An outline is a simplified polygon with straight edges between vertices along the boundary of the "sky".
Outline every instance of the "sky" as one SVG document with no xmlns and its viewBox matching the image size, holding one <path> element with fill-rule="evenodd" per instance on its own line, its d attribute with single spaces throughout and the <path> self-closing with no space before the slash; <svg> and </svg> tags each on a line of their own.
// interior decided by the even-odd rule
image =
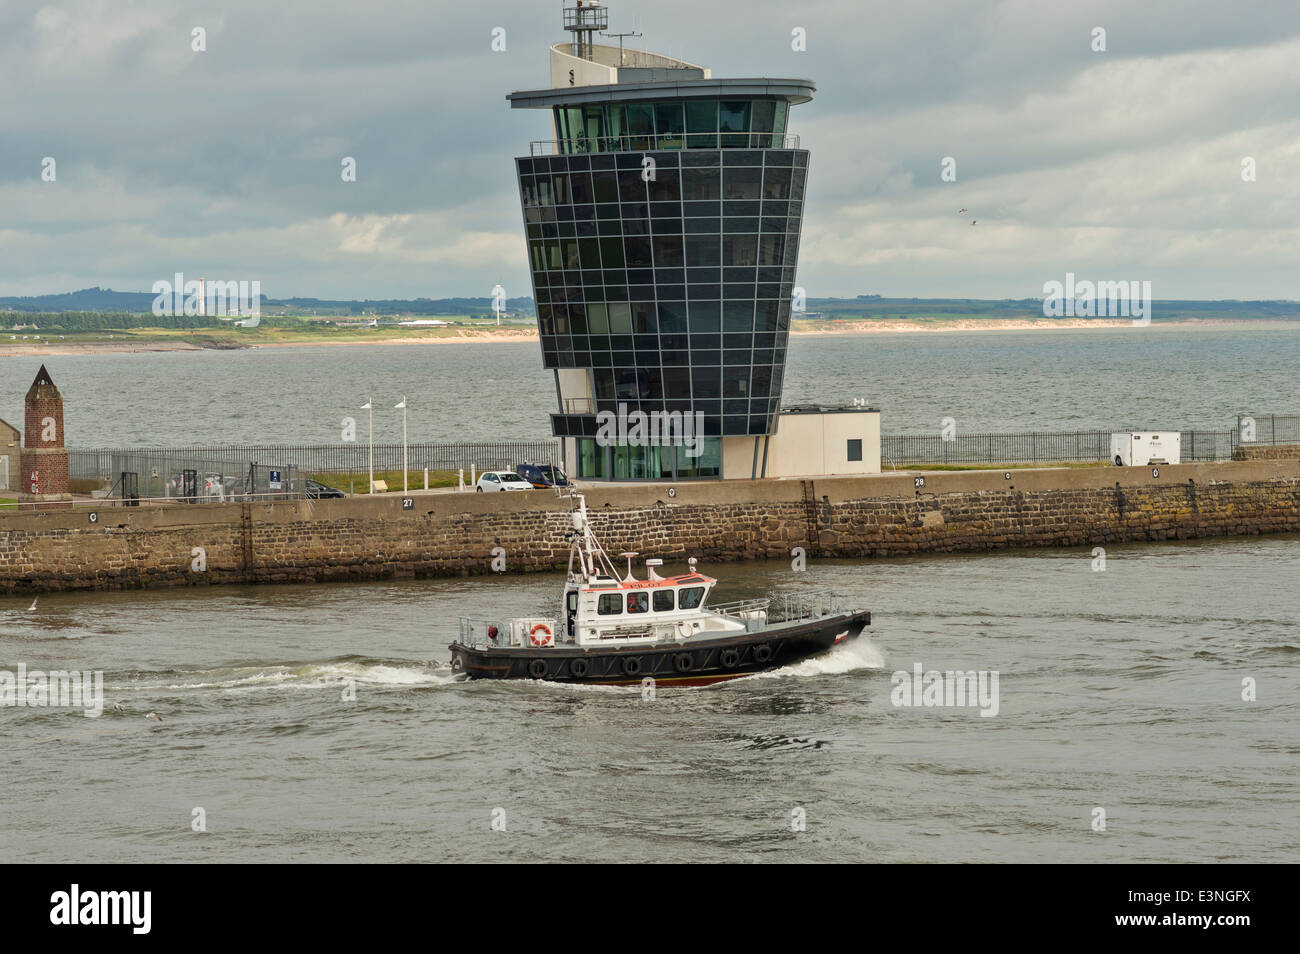
<svg viewBox="0 0 1300 954">
<path fill-rule="evenodd" d="M 815 100 L 792 109 L 790 128 L 812 152 L 798 280 L 809 296 L 1042 297 L 1045 282 L 1066 278 L 1150 281 L 1155 299 L 1300 299 L 1300 8 L 1296 0 L 943 0 L 803 0 L 610 0 L 610 29 L 644 33 L 627 44 L 710 66 L 714 76 L 808 78 L 818 85 Z M 561 0 L 355 0 L 58 0 L 5 0 L 0 7 L 0 296 L 53 293 L 93 286 L 140 292 L 175 274 L 261 281 L 266 297 L 383 298 L 486 296 L 500 282 L 510 296 L 531 294 L 513 159 L 550 134 L 546 113 L 508 108 L 506 93 L 548 85 L 547 46 L 562 39 Z M 342 181 L 342 158 L 356 159 L 357 182 Z M 955 161 L 955 182 L 941 178 L 945 156 Z M 206 50 L 193 50 L 195 28 L 205 31 Z M 504 29 L 505 51 L 492 50 L 496 28 Z"/>
</svg>

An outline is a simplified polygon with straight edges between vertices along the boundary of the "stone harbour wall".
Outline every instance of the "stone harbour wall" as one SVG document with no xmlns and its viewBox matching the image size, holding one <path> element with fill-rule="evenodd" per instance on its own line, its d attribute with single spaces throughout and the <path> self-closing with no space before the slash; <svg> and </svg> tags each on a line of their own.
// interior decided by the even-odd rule
<svg viewBox="0 0 1300 954">
<path fill-rule="evenodd" d="M 976 552 L 1018 547 L 1061 547 L 1300 531 L 1300 460 L 1263 460 L 1144 468 L 1097 468 L 889 474 L 856 478 L 622 485 L 586 491 L 593 526 L 612 555 L 630 549 L 674 563 L 694 555 L 707 562 L 790 557 L 792 548 L 803 547 L 809 557 L 886 557 L 929 552 Z M 504 558 L 506 572 L 563 569 L 568 553 L 569 502 L 547 493 L 416 493 L 405 510 L 400 495 L 343 499 L 30 512 L 0 511 L 0 593 L 240 583 L 310 582 L 452 576 L 493 572 L 493 555 Z"/>
<path fill-rule="evenodd" d="M 1234 448 L 1232 459 L 1236 461 L 1265 460 L 1295 460 L 1300 459 L 1300 445 L 1292 444 L 1239 444 Z"/>
</svg>

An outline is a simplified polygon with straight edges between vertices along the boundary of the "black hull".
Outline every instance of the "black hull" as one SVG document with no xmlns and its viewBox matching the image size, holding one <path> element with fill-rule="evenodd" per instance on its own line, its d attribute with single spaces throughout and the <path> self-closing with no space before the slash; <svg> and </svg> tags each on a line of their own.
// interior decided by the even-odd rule
<svg viewBox="0 0 1300 954">
<path fill-rule="evenodd" d="M 662 685 L 703 685 L 778 668 L 825 651 L 842 640 L 856 638 L 870 622 L 870 612 L 839 614 L 750 633 L 690 642 L 615 648 L 477 649 L 458 643 L 451 644 L 452 668 L 474 679 L 527 679 L 601 685 L 640 685 L 647 677 Z"/>
</svg>

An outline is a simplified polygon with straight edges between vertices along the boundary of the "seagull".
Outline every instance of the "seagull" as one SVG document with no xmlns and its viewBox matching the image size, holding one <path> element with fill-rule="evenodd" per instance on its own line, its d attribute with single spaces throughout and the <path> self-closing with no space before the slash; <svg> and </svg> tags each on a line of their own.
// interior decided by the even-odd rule
<svg viewBox="0 0 1300 954">
<path fill-rule="evenodd" d="M 126 711 L 126 707 L 119 701 L 115 701 L 113 704 L 113 709 L 116 711 Z"/>
<path fill-rule="evenodd" d="M 967 208 L 963 208 L 961 209 L 960 209 L 958 214 L 962 214 L 967 212 L 968 210 Z"/>
<path fill-rule="evenodd" d="M 29 607 L 27 611 L 29 612 L 33 612 L 36 610 L 39 597 L 35 597 L 32 603 Z"/>
<path fill-rule="evenodd" d="M 975 226 L 977 221 L 978 220 L 972 220 L 970 224 L 972 225 L 970 226 Z"/>
<path fill-rule="evenodd" d="M 149 712 L 144 718 L 156 720 L 161 723 L 163 721 L 162 717 L 161 717 L 154 712 Z"/>
</svg>

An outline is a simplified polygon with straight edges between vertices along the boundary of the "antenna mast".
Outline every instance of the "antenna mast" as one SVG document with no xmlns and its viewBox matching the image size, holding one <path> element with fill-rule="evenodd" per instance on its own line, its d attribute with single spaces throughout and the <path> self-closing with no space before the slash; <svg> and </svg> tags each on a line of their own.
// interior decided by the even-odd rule
<svg viewBox="0 0 1300 954">
<path fill-rule="evenodd" d="M 644 35 L 639 32 L 626 32 L 624 33 L 603 33 L 600 35 L 612 38 L 616 37 L 619 39 L 620 59 L 619 67 L 624 67 L 624 37 L 640 37 Z"/>
</svg>

